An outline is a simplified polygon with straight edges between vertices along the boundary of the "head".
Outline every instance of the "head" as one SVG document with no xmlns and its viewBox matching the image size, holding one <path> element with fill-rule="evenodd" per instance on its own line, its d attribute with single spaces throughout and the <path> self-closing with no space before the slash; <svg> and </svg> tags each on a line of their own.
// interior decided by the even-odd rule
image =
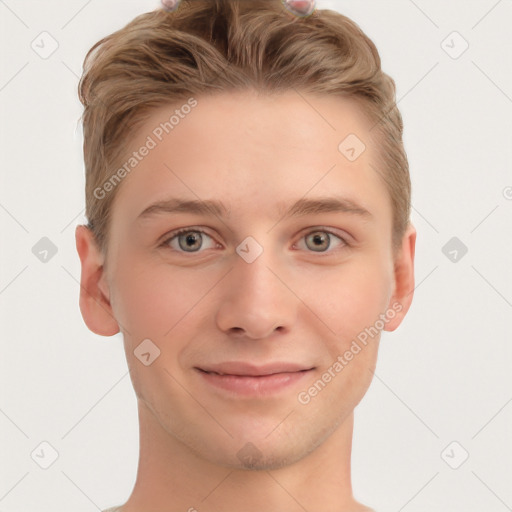
<svg viewBox="0 0 512 512">
<path fill-rule="evenodd" d="M 394 330 L 405 316 L 412 298 L 415 231 L 410 224 L 410 180 L 393 80 L 381 70 L 377 48 L 353 21 L 333 11 L 318 10 L 308 17 L 296 17 L 278 0 L 186 0 L 173 12 L 159 10 L 139 16 L 122 29 L 98 42 L 88 53 L 78 91 L 84 106 L 83 119 L 87 226 L 77 227 L 77 246 L 82 264 L 81 311 L 90 330 L 106 336 L 122 331 L 132 380 L 141 408 L 171 436 L 208 461 L 233 467 L 274 468 L 303 458 L 330 436 L 351 414 L 372 381 L 381 330 Z M 211 382 L 211 372 L 229 373 L 235 367 L 249 373 L 289 368 L 294 377 L 277 391 L 268 389 L 241 394 Z M 246 457 L 243 450 L 257 450 L 257 456 Z"/>
</svg>

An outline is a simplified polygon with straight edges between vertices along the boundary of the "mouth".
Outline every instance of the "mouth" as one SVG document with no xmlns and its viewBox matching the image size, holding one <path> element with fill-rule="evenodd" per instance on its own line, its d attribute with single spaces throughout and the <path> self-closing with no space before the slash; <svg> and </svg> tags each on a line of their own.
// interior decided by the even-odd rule
<svg viewBox="0 0 512 512">
<path fill-rule="evenodd" d="M 244 363 L 225 363 L 220 365 L 205 367 L 194 367 L 205 383 L 215 388 L 232 394 L 253 396 L 262 395 L 266 396 L 280 392 L 300 382 L 315 369 L 301 365 L 286 363 L 280 363 L 262 366 L 258 367 Z"/>
</svg>

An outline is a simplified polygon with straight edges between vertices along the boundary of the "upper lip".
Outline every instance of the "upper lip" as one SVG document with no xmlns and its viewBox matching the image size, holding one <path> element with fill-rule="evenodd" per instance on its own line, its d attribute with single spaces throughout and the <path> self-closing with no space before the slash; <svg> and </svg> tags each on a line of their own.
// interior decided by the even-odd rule
<svg viewBox="0 0 512 512">
<path fill-rule="evenodd" d="M 245 376 L 262 376 L 283 373 L 289 373 L 310 370 L 312 367 L 295 363 L 283 362 L 279 362 L 257 366 L 249 363 L 241 362 L 226 362 L 220 364 L 208 365 L 197 367 L 200 370 L 207 372 L 211 372 L 219 374 Z"/>
</svg>

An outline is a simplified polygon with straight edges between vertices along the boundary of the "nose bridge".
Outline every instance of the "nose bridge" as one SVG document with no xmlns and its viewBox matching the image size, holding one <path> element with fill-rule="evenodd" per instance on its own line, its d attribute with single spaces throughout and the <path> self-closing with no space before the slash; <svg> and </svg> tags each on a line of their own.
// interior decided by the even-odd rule
<svg viewBox="0 0 512 512">
<path fill-rule="evenodd" d="M 218 309 L 217 320 L 219 326 L 223 331 L 243 330 L 248 337 L 259 338 L 269 336 L 276 328 L 289 328 L 292 322 L 294 308 L 293 297 L 281 281 L 275 274 L 279 273 L 278 259 L 270 249 L 264 249 L 257 254 L 253 252 L 256 248 L 249 242 L 247 247 L 242 243 L 237 249 L 232 269 L 228 277 L 227 289 L 222 298 Z M 247 251 L 240 253 L 240 248 Z"/>
<path fill-rule="evenodd" d="M 248 304 L 252 303 L 260 309 L 267 304 L 275 303 L 283 294 L 283 286 L 271 270 L 278 265 L 270 250 L 264 250 L 253 260 L 246 260 L 243 256 L 239 256 L 235 259 L 232 273 L 233 287 L 233 294 L 237 301 L 244 301 Z"/>
</svg>

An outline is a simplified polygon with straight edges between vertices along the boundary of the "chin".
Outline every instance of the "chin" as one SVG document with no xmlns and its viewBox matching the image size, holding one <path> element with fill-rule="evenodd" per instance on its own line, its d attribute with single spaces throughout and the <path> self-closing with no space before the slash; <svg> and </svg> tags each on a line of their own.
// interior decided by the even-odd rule
<svg viewBox="0 0 512 512">
<path fill-rule="evenodd" d="M 247 442 L 237 451 L 235 459 L 228 466 L 234 469 L 253 471 L 259 471 L 276 470 L 292 464 L 301 458 L 302 454 L 297 453 L 297 449 L 291 446 L 284 446 L 281 444 L 278 448 L 275 446 L 258 447 L 251 442 Z"/>
</svg>

